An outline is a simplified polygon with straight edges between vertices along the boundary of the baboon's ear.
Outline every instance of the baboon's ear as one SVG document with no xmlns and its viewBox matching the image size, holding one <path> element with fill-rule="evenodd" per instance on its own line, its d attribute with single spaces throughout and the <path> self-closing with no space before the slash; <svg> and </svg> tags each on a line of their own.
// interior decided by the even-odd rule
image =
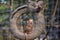
<svg viewBox="0 0 60 40">
<path fill-rule="evenodd" d="M 44 2 L 43 1 L 39 1 L 38 4 L 40 8 L 41 6 L 41 9 L 44 4 Z"/>
<path fill-rule="evenodd" d="M 28 0 L 28 2 L 31 2 L 33 0 Z"/>
<path fill-rule="evenodd" d="M 41 7 L 45 10 L 47 5 L 45 4 Z"/>
</svg>

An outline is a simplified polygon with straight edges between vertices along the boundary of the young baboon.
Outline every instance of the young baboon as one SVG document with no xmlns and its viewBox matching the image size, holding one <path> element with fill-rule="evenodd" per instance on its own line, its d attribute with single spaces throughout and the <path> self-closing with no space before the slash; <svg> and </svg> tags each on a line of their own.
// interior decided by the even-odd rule
<svg viewBox="0 0 60 40">
<path fill-rule="evenodd" d="M 30 34 L 32 32 L 33 28 L 33 19 L 27 19 L 26 21 L 27 23 L 25 27 L 25 33 Z"/>
</svg>

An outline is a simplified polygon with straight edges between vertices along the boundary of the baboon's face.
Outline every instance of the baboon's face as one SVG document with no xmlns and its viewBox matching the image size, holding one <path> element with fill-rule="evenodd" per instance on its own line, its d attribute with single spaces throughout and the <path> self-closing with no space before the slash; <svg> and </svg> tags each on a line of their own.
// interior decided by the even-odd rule
<svg viewBox="0 0 60 40">
<path fill-rule="evenodd" d="M 26 28 L 25 26 L 26 31 L 30 31 L 28 32 L 32 31 L 33 27 L 33 20 L 31 19 L 30 18 L 27 22 Z"/>
<path fill-rule="evenodd" d="M 44 5 L 43 1 L 38 1 L 40 2 L 32 2 L 29 4 L 29 8 L 33 9 L 37 9 L 38 7 L 42 8 L 43 3 Z"/>
<path fill-rule="evenodd" d="M 40 2 L 31 2 L 28 6 L 29 10 L 31 13 L 35 13 L 39 12 L 43 9 L 43 5 L 44 5 L 43 1 L 38 1 Z"/>
<path fill-rule="evenodd" d="M 29 8 L 32 9 L 37 9 L 38 8 L 38 4 L 35 3 L 37 2 L 33 2 L 29 4 Z"/>
</svg>

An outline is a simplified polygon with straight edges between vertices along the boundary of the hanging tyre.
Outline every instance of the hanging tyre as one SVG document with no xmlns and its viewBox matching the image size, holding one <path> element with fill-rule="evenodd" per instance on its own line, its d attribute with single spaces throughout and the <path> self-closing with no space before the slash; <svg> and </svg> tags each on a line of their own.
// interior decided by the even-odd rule
<svg viewBox="0 0 60 40">
<path fill-rule="evenodd" d="M 34 21 L 36 22 L 35 25 L 34 30 L 31 31 L 33 32 L 27 35 L 25 35 L 25 33 L 20 31 L 18 28 L 17 21 L 19 20 L 16 20 L 20 18 L 18 17 L 22 15 L 20 14 L 22 14 L 27 10 L 27 6 L 25 4 L 24 6 L 17 8 L 13 13 L 10 18 L 10 27 L 11 31 L 16 38 L 17 36 L 17 38 L 25 40 L 26 38 L 29 39 L 34 39 L 40 35 L 42 35 L 40 34 L 44 31 L 45 27 L 45 23 L 44 18 L 43 11 L 42 11 L 38 13 L 37 14 L 37 20 Z M 21 22 L 21 19 L 20 20 Z"/>
</svg>

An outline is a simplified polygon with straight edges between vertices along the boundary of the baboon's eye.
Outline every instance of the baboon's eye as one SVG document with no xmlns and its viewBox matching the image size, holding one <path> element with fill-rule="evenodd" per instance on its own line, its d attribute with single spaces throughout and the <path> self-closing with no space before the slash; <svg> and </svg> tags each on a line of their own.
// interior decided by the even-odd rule
<svg viewBox="0 0 60 40">
<path fill-rule="evenodd" d="M 33 3 L 31 3 L 31 6 L 35 7 L 37 6 Z"/>
<path fill-rule="evenodd" d="M 36 7 L 36 5 L 34 4 L 31 5 L 34 7 Z"/>
</svg>

